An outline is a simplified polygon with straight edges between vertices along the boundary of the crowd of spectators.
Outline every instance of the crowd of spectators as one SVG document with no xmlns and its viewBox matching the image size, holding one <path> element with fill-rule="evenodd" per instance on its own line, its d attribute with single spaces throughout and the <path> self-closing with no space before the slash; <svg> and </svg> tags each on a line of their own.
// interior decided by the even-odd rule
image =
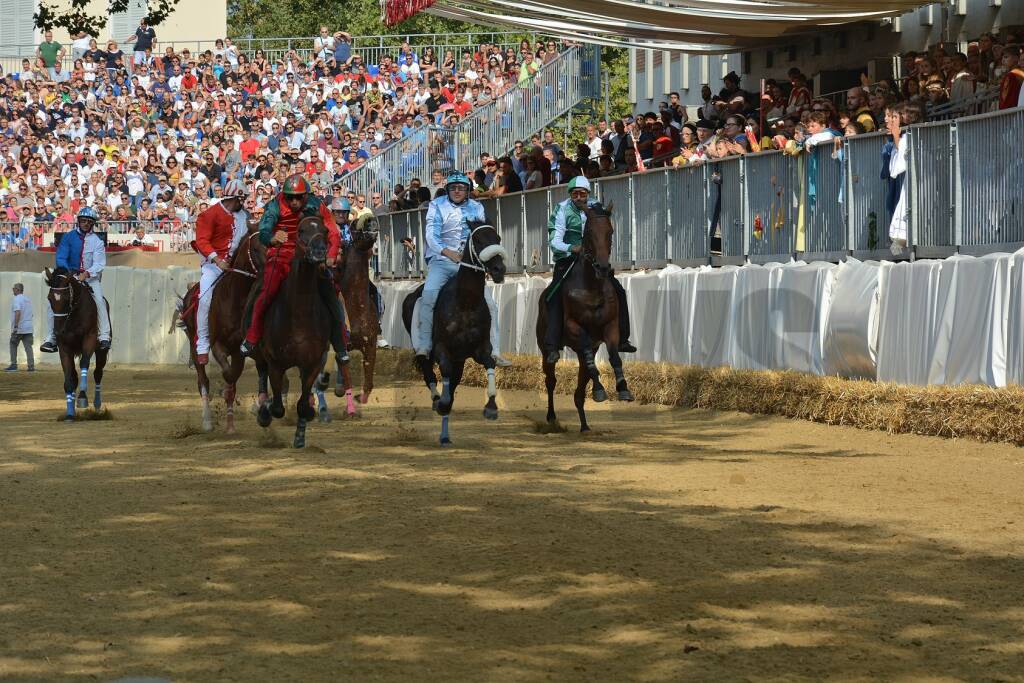
<svg viewBox="0 0 1024 683">
<path fill-rule="evenodd" d="M 33 61 L 24 59 L 20 71 L 0 75 L 0 251 L 40 247 L 46 232 L 68 231 L 79 208 L 91 205 L 100 215 L 99 231 L 127 234 L 136 232 L 171 234 L 174 248 L 188 250 L 194 217 L 218 199 L 229 178 L 242 178 L 253 191 L 244 206 L 257 218 L 286 175 L 304 172 L 319 195 L 347 193 L 337 181 L 394 141 L 425 125 L 450 125 L 508 90 L 531 82 L 544 64 L 556 58 L 562 45 L 552 40 L 508 46 L 485 44 L 438 54 L 432 46 L 416 50 L 407 43 L 366 63 L 347 33 L 323 28 L 308 50 L 287 50 L 271 59 L 260 48 L 246 55 L 229 39 L 217 40 L 214 48 L 200 52 L 158 46 L 156 30 L 144 21 L 123 41 L 132 51 L 126 54 L 113 39 L 104 44 L 83 33 L 67 49 L 47 31 Z M 348 193 L 351 202 L 386 211 L 386 198 Z"/>
<path fill-rule="evenodd" d="M 734 156 L 776 150 L 793 154 L 826 143 L 838 148 L 845 137 L 924 122 L 933 116 L 969 115 L 988 108 L 1024 106 L 1024 65 L 1016 35 L 1006 32 L 998 38 L 987 33 L 960 53 L 941 43 L 922 53 L 912 52 L 902 56 L 902 79 L 888 78 L 871 84 L 866 76 L 840 96 L 814 97 L 807 77 L 798 67 L 789 70 L 787 83 L 768 79 L 763 93 L 742 89 L 740 76 L 732 71 L 723 78 L 723 87 L 716 95 L 708 83 L 702 86 L 702 103 L 694 113 L 681 104 L 679 93 L 672 93 L 658 111 L 585 126 L 585 139 L 572 149 L 562 149 L 550 129 L 526 141 L 517 141 L 508 154 L 497 156 L 483 153 L 473 175 L 476 185 L 474 196 L 483 198 L 564 183 L 579 174 L 595 179 L 666 166 L 681 167 Z M 392 209 L 420 207 L 437 190 L 436 180 L 426 189 L 414 178 L 411 189 L 399 184 L 391 201 Z"/>
<path fill-rule="evenodd" d="M 193 54 L 189 49 L 158 48 L 156 31 L 144 21 L 123 42 L 133 49 L 126 54 L 113 39 L 102 46 L 83 33 L 67 49 L 46 32 L 34 62 L 24 60 L 21 71 L 0 76 L 0 251 L 39 248 L 46 232 L 69 230 L 80 207 L 91 206 L 101 215 L 99 230 L 117 234 L 169 233 L 172 248 L 188 250 L 195 215 L 219 200 L 221 189 L 229 178 L 243 178 L 252 191 L 244 206 L 257 218 L 286 175 L 304 172 L 319 195 L 346 194 L 357 209 L 379 213 L 421 206 L 441 190 L 445 174 L 438 168 L 429 179 L 409 178 L 391 194 L 350 192 L 338 182 L 390 144 L 427 125 L 454 126 L 474 109 L 497 100 L 513 88 L 524 87 L 565 47 L 553 40 L 504 47 L 486 43 L 460 52 L 413 48 L 407 43 L 366 63 L 346 32 L 323 29 L 307 51 L 287 50 L 271 59 L 260 49 L 246 55 L 229 39 L 217 40 L 214 48 Z M 961 54 L 943 45 L 903 56 L 902 77 L 868 84 L 866 76 L 846 93 L 844 102 L 812 95 L 808 77 L 795 67 L 786 82 L 767 81 L 764 93 L 745 90 L 735 71 L 725 76 L 719 93 L 703 85 L 702 104 L 689 112 L 675 92 L 655 112 L 587 125 L 585 140 L 565 150 L 548 129 L 499 156 L 483 154 L 473 174 L 476 197 L 490 197 L 562 183 L 577 175 L 599 178 L 665 166 L 684 166 L 727 157 L 779 149 L 792 152 L 821 143 L 837 144 L 842 137 L 888 128 L 919 122 L 948 102 L 974 103 L 979 90 L 997 89 L 999 107 L 1023 105 L 1019 37 L 1009 34 L 984 35 Z"/>
</svg>

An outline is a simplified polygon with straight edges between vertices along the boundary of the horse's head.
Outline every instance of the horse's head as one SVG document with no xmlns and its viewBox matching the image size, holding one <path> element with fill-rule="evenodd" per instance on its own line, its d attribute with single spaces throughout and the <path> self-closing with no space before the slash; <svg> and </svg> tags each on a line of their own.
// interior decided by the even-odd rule
<svg viewBox="0 0 1024 683">
<path fill-rule="evenodd" d="M 608 277 L 611 271 L 610 257 L 614 230 L 611 218 L 613 204 L 609 204 L 607 208 L 598 202 L 585 208 L 587 218 L 583 238 L 583 255 L 592 265 L 599 280 Z"/>
<path fill-rule="evenodd" d="M 372 249 L 378 238 L 378 225 L 376 217 L 368 214 L 362 216 L 354 222 L 351 228 L 353 246 L 358 249 L 364 251 L 368 251 Z"/>
<path fill-rule="evenodd" d="M 500 237 L 495 227 L 481 221 L 469 221 L 470 236 L 463 254 L 463 261 L 472 267 L 480 269 L 489 274 L 495 283 L 502 283 L 506 272 L 506 266 L 504 260 L 508 255 L 501 243 Z"/>
<path fill-rule="evenodd" d="M 301 251 L 301 256 L 306 262 L 320 264 L 326 261 L 328 248 L 327 243 L 328 232 L 326 225 L 320 216 L 308 216 L 301 219 L 298 226 L 298 245 L 297 256 Z"/>
<path fill-rule="evenodd" d="M 236 251 L 231 265 L 235 268 L 255 274 L 264 267 L 266 256 L 266 249 L 260 241 L 258 228 L 254 230 L 250 228 L 249 232 L 242 238 Z"/>
<path fill-rule="evenodd" d="M 68 317 L 74 309 L 78 299 L 81 295 L 81 283 L 65 268 L 59 267 L 51 272 L 49 268 L 45 268 L 45 280 L 49 289 L 47 299 L 54 316 L 54 333 L 60 333 Z"/>
</svg>

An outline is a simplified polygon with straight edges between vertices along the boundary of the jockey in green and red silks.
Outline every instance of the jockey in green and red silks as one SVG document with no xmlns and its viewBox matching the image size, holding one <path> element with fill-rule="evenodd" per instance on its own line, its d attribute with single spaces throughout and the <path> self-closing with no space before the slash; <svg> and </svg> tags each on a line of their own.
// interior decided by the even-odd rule
<svg viewBox="0 0 1024 683">
<path fill-rule="evenodd" d="M 299 221 L 308 216 L 319 216 L 328 230 L 327 247 L 327 268 L 325 272 L 329 273 L 340 252 L 340 233 L 328 206 L 318 197 L 312 194 L 309 184 L 299 173 L 286 179 L 281 192 L 267 207 L 260 222 L 260 241 L 268 247 L 261 289 L 252 308 L 245 338 L 241 347 L 244 355 L 250 354 L 262 337 L 266 312 L 289 273 L 297 242 Z M 329 277 L 318 278 L 318 291 L 334 317 L 336 324 L 332 326 L 331 342 L 339 364 L 347 363 L 347 332 L 345 328 L 344 315 L 335 285 Z"/>
</svg>

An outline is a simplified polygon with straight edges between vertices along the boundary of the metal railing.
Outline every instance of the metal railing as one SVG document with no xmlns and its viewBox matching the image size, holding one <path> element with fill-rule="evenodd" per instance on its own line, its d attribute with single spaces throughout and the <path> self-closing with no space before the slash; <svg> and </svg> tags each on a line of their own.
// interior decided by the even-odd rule
<svg viewBox="0 0 1024 683">
<path fill-rule="evenodd" d="M 595 180 L 593 198 L 614 206 L 615 237 L 613 259 L 618 269 L 675 263 L 686 265 L 803 260 L 837 261 L 848 256 L 887 260 L 1013 250 L 1024 247 L 1024 162 L 1016 143 L 1024 137 L 1024 107 L 952 121 L 910 126 L 906 131 L 909 146 L 907 182 L 911 216 L 909 252 L 892 253 L 888 236 L 891 214 L 886 207 L 892 181 L 882 171 L 881 151 L 889 137 L 883 133 L 846 138 L 838 155 L 830 144 L 817 148 L 816 203 L 808 200 L 810 156 L 791 157 L 771 151 L 675 169 L 661 169 Z M 550 270 L 551 259 L 547 243 L 547 222 L 556 204 L 568 196 L 563 185 L 502 196 L 484 203 L 488 219 L 495 223 L 509 252 L 508 269 L 513 272 Z M 424 274 L 422 259 L 396 269 L 400 236 L 414 234 L 421 249 L 424 210 L 391 213 L 380 217 L 381 245 L 390 245 L 390 253 L 381 257 L 383 276 L 414 277 Z M 800 215 L 804 226 L 803 243 L 799 239 Z M 712 226 L 717 203 L 719 220 Z"/>
<path fill-rule="evenodd" d="M 395 183 L 406 183 L 414 177 L 426 184 L 433 170 L 439 170 L 445 173 L 457 168 L 467 171 L 477 167 L 482 151 L 499 156 L 511 149 L 516 141 L 526 139 L 578 104 L 587 93 L 588 81 L 583 75 L 581 49 L 574 46 L 549 63 L 525 86 L 514 86 L 491 102 L 476 109 L 455 127 L 423 126 L 386 147 L 360 167 L 343 176 L 335 183 L 357 192 L 386 191 L 392 189 Z"/>
<path fill-rule="evenodd" d="M 439 65 L 443 60 L 450 50 L 458 63 L 464 50 L 476 50 L 481 43 L 496 44 L 503 50 L 512 47 L 518 55 L 520 41 L 527 38 L 534 47 L 538 35 L 533 33 L 509 32 L 478 32 L 480 33 L 386 35 L 352 36 L 351 53 L 360 55 L 366 64 L 377 65 L 383 56 L 395 57 L 403 42 L 408 42 L 420 55 L 425 47 L 433 48 Z M 287 60 L 293 54 L 308 65 L 315 57 L 314 42 L 319 36 L 300 36 L 269 38 L 230 37 L 237 52 L 252 59 L 259 49 L 268 61 Z M 20 70 L 22 58 L 34 59 L 37 44 L 14 45 L 0 45 L 0 64 L 6 73 Z M 187 49 L 191 56 L 218 49 L 215 39 L 180 41 L 157 41 L 153 54 L 162 53 L 169 46 L 178 54 Z M 131 44 L 120 45 L 122 36 L 113 36 L 125 53 L 131 52 Z M 68 56 L 72 56 L 70 42 L 67 46 Z M 102 49 L 106 41 L 99 39 L 98 44 Z"/>
<path fill-rule="evenodd" d="M 156 240 L 168 251 L 189 253 L 193 251 L 191 243 L 195 236 L 195 223 L 193 219 L 182 221 L 178 219 L 160 219 L 146 220 L 133 219 L 125 221 L 100 220 L 94 228 L 95 232 L 105 235 L 108 244 L 130 244 L 137 228 L 142 227 L 146 234 Z M 24 233 L 35 238 L 35 228 L 41 227 L 42 246 L 52 245 L 54 234 L 66 232 L 74 228 L 74 222 L 56 220 L 35 222 L 24 225 L 20 222 L 0 221 L 0 251 L 24 251 L 28 245 L 24 243 Z"/>
</svg>

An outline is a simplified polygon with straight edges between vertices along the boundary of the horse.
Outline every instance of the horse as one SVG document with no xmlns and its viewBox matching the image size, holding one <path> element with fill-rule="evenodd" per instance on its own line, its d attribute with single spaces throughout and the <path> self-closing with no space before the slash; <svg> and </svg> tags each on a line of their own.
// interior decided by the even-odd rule
<svg viewBox="0 0 1024 683">
<path fill-rule="evenodd" d="M 228 268 L 219 278 L 216 287 L 212 290 L 209 313 L 210 352 L 220 366 L 225 386 L 222 394 L 226 405 L 226 434 L 235 433 L 234 411 L 238 380 L 244 370 L 245 360 L 239 349 L 245 331 L 242 326 L 245 304 L 265 260 L 265 249 L 258 239 L 258 232 L 251 230 L 239 243 Z M 172 319 L 171 334 L 176 326 L 184 329 L 189 339 L 191 364 L 196 368 L 198 388 L 202 403 L 202 429 L 208 432 L 213 429 L 209 394 L 210 384 L 205 365 L 198 364 L 195 345 L 196 333 L 196 314 L 200 284 L 194 283 L 181 299 Z"/>
<path fill-rule="evenodd" d="M 362 391 L 358 401 L 365 405 L 374 386 L 373 382 L 378 338 L 381 332 L 376 297 L 376 289 L 369 277 L 369 265 L 373 249 L 378 236 L 375 217 L 369 215 L 359 218 L 353 225 L 351 246 L 346 250 L 345 262 L 337 267 L 337 273 L 340 278 L 341 291 L 349 321 L 349 350 L 359 350 L 362 355 L 363 381 Z M 346 413 L 351 416 L 356 412 L 353 396 L 351 379 L 348 364 L 338 368 L 340 382 L 336 384 L 335 395 L 346 397 Z"/>
<path fill-rule="evenodd" d="M 595 355 L 601 344 L 605 344 L 616 379 L 618 400 L 629 401 L 635 400 L 625 380 L 619 353 L 618 300 L 611 278 L 610 252 L 614 230 L 611 219 L 613 205 L 594 204 L 586 209 L 586 220 L 581 249 L 572 266 L 559 283 L 552 283 L 542 294 L 536 329 L 538 346 L 543 350 L 547 322 L 546 307 L 543 303 L 551 287 L 558 287 L 554 295 L 562 297 L 564 309 L 562 344 L 574 350 L 579 358 L 579 368 L 574 400 L 579 416 L 582 433 L 590 430 L 584 410 L 587 383 L 593 381 L 593 400 L 600 402 L 607 400 L 608 395 L 600 380 Z M 548 363 L 542 350 L 543 366 L 548 403 L 547 422 L 556 422 L 553 397 L 556 384 L 555 363 Z"/>
<path fill-rule="evenodd" d="M 483 411 L 485 419 L 496 420 L 498 416 L 496 401 L 495 366 L 490 339 L 490 312 L 484 297 L 485 281 L 488 273 L 496 284 L 503 282 L 506 269 L 505 262 L 506 252 L 495 227 L 478 221 L 470 221 L 469 226 L 471 232 L 463 251 L 458 273 L 441 288 L 434 311 L 432 350 L 430 356 L 418 365 L 426 385 L 431 393 L 433 409 L 441 416 L 440 445 L 450 446 L 449 419 L 454 402 L 455 391 L 461 380 L 466 360 L 472 358 L 486 369 L 488 381 L 487 391 L 488 399 Z M 403 321 L 410 336 L 414 337 L 414 315 L 418 313 L 416 304 L 424 289 L 422 284 L 403 301 Z M 435 360 L 439 366 L 442 380 L 442 392 L 437 394 L 437 381 L 433 368 Z"/>
<path fill-rule="evenodd" d="M 254 355 L 259 375 L 260 404 L 257 413 L 257 422 L 263 427 L 269 426 L 274 418 L 283 418 L 285 410 L 282 400 L 286 370 L 295 367 L 300 368 L 301 388 L 296 405 L 298 418 L 293 443 L 294 448 L 304 448 L 307 422 L 316 415 L 311 401 L 312 389 L 326 362 L 332 325 L 336 324 L 330 311 L 319 294 L 316 279 L 324 276 L 327 252 L 327 228 L 320 216 L 306 216 L 298 224 L 298 240 L 289 273 L 266 313 L 265 331 Z M 268 377 L 273 393 L 272 401 L 266 400 L 266 387 Z M 277 264 L 270 262 L 264 268 L 273 268 Z M 259 288 L 254 288 L 250 298 L 257 294 Z"/>
<path fill-rule="evenodd" d="M 94 299 L 86 284 L 78 280 L 73 274 L 63 267 L 58 267 L 55 271 L 45 268 L 45 277 L 49 290 L 47 298 L 54 317 L 54 331 L 64 375 L 64 388 L 66 399 L 66 409 L 65 420 L 73 420 L 76 412 L 76 385 L 78 389 L 77 408 L 88 408 L 87 389 L 88 370 L 93 353 L 97 360 L 93 372 L 94 386 L 93 408 L 97 410 L 102 406 L 101 385 L 109 350 L 98 349 L 98 313 Z M 80 380 L 75 357 L 80 357 Z M 104 300 L 106 306 L 109 314 L 109 303 Z"/>
</svg>

